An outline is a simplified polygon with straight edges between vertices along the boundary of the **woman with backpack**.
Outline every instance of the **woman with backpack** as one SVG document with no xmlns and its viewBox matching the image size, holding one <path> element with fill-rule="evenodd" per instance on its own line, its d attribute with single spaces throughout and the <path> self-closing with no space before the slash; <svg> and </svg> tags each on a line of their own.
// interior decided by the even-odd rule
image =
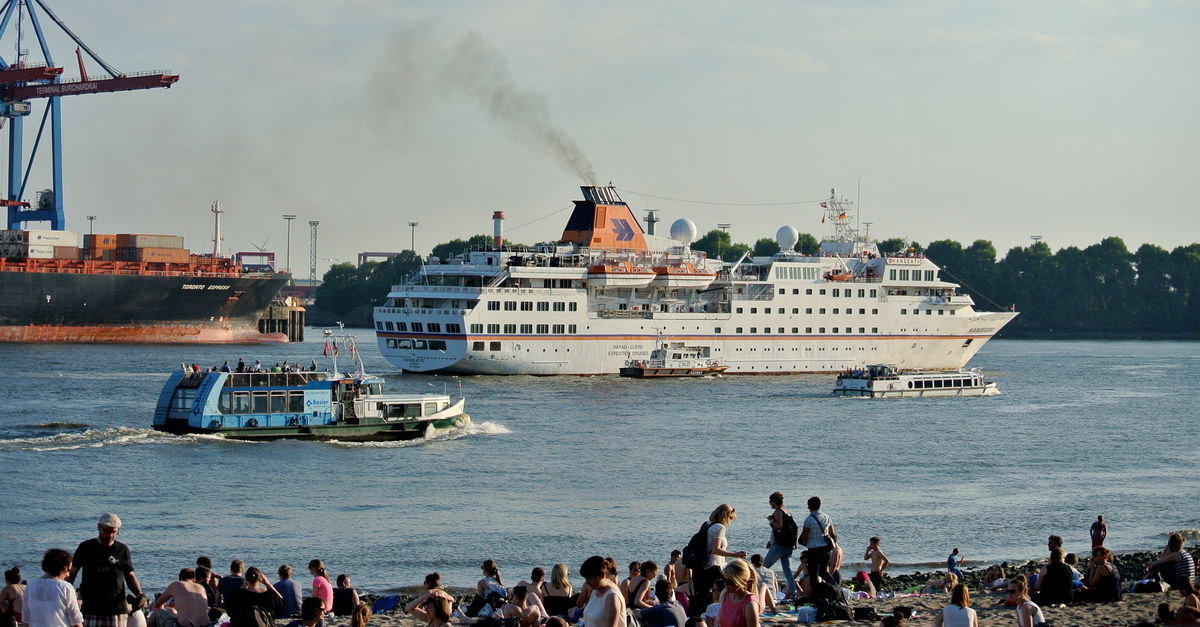
<svg viewBox="0 0 1200 627">
<path fill-rule="evenodd" d="M 713 600 L 709 597 L 713 581 L 721 578 L 726 557 L 746 558 L 746 551 L 728 551 L 726 536 L 727 526 L 736 519 L 736 511 L 731 505 L 721 504 L 715 508 L 697 535 L 704 534 L 701 539 L 705 548 L 704 566 L 698 569 L 693 567 L 692 576 L 696 598 L 689 603 L 689 607 L 692 612 L 702 612 Z M 685 551 L 685 558 L 694 551 Z M 693 549 L 692 542 L 689 542 L 689 549 Z"/>
<path fill-rule="evenodd" d="M 231 627 L 272 627 L 282 608 L 282 598 L 279 592 L 273 587 L 257 567 L 251 567 L 246 572 L 243 587 L 231 591 L 226 602 L 226 611 L 230 617 Z"/>
<path fill-rule="evenodd" d="M 770 569 L 779 560 L 788 582 L 788 596 L 784 601 L 797 598 L 797 586 L 790 563 L 790 559 L 796 546 L 799 532 L 798 525 L 790 513 L 783 507 L 784 501 L 784 496 L 782 492 L 776 491 L 769 496 L 769 504 L 773 511 L 767 518 L 771 528 L 771 538 L 767 544 L 768 551 L 764 559 L 763 567 Z"/>
</svg>

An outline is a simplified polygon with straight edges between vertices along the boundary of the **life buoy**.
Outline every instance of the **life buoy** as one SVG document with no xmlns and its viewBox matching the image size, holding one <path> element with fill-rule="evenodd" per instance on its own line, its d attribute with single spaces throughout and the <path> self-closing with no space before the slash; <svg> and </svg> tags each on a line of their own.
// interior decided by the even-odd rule
<svg viewBox="0 0 1200 627">
<path fill-rule="evenodd" d="M 292 426 L 298 426 L 299 424 L 299 419 L 296 417 L 291 417 L 288 421 L 287 425 Z"/>
<path fill-rule="evenodd" d="M 259 425 L 259 421 L 255 418 L 251 418 L 246 422 L 245 426 L 248 427 L 258 427 Z"/>
<path fill-rule="evenodd" d="M 841 377 L 838 377 L 836 384 L 837 387 L 842 387 L 843 385 L 843 381 Z"/>
<path fill-rule="evenodd" d="M 210 422 L 208 426 L 211 429 L 217 429 L 221 427 L 221 422 L 215 419 L 211 421 Z"/>
<path fill-rule="evenodd" d="M 894 384 L 888 384 L 888 390 L 894 390 Z"/>
</svg>

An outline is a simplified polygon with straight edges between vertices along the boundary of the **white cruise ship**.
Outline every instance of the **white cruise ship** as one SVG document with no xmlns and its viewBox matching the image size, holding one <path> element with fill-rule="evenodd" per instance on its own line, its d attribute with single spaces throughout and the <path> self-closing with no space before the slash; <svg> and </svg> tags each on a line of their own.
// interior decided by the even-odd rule
<svg viewBox="0 0 1200 627">
<path fill-rule="evenodd" d="M 906 370 L 951 370 L 961 368 L 1016 312 L 977 312 L 970 296 L 957 294 L 957 284 L 941 279 L 937 265 L 917 254 L 881 255 L 874 244 L 855 232 L 849 202 L 832 197 L 821 205 L 835 233 L 823 242 L 817 255 L 796 254 L 797 231 L 788 225 L 778 230 L 781 253 L 723 264 L 689 248 L 698 231 L 688 219 L 676 220 L 669 239 L 645 231 L 613 187 L 582 187 L 584 199 L 577 202 L 558 244 L 534 249 L 503 248 L 503 212 L 494 212 L 494 249 L 470 252 L 449 260 L 433 260 L 404 284 L 393 286 L 385 304 L 373 311 L 379 348 L 388 362 L 406 371 L 472 374 L 581 375 L 615 374 L 630 360 L 647 359 L 660 337 L 710 349 L 710 354 L 729 366 L 726 374 L 775 374 L 837 372 L 885 362 Z"/>
</svg>

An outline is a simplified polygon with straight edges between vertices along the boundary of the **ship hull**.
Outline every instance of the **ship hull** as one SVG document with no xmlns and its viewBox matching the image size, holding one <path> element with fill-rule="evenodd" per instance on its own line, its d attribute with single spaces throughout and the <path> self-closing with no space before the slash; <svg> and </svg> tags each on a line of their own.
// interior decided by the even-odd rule
<svg viewBox="0 0 1200 627">
<path fill-rule="evenodd" d="M 257 327 L 258 316 L 270 303 L 287 279 L 275 276 L 219 276 L 29 272 L 7 271 L 0 274 L 0 342 L 234 343 L 287 341 L 281 333 L 259 334 Z"/>
</svg>

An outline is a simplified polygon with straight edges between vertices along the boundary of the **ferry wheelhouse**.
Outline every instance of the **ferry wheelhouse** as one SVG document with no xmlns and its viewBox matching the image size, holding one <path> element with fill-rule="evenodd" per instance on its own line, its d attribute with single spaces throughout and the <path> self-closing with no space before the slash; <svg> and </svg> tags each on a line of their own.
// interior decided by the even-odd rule
<svg viewBox="0 0 1200 627">
<path fill-rule="evenodd" d="M 494 212 L 494 246 L 444 260 L 433 259 L 405 283 L 393 287 L 384 304 L 373 311 L 379 350 L 390 363 L 406 371 L 477 374 L 588 375 L 615 374 L 629 361 L 649 359 L 659 330 L 676 341 L 705 346 L 735 374 L 840 372 L 884 361 L 906 369 L 958 369 L 1017 313 L 977 311 L 970 296 L 957 293 L 958 285 L 944 279 L 935 263 L 918 254 L 881 254 L 873 242 L 855 231 L 850 203 L 833 195 L 822 204 L 826 222 L 835 228 L 814 254 L 794 251 L 799 233 L 787 225 L 775 235 L 782 252 L 725 264 L 690 248 L 698 229 L 686 218 L 675 221 L 667 238 L 645 231 L 613 187 L 584 187 L 557 244 L 519 250 L 503 246 L 503 212 Z"/>
</svg>

